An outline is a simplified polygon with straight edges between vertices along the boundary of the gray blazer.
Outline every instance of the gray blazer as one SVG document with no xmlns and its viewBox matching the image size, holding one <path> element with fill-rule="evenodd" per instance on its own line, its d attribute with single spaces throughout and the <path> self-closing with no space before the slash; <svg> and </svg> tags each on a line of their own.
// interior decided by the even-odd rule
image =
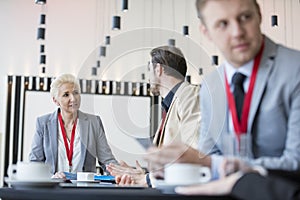
<svg viewBox="0 0 300 200">
<path fill-rule="evenodd" d="M 265 46 L 262 59 L 259 68 L 253 94 L 248 121 L 248 132 L 252 134 L 252 152 L 253 156 L 251 162 L 273 169 L 295 170 L 300 168 L 300 52 L 295 50 L 290 49 L 274 43 L 269 38 L 265 37 Z M 200 132 L 199 147 L 200 151 L 210 154 L 222 154 L 222 148 L 220 144 L 220 135 L 228 132 L 228 108 L 224 85 L 224 66 L 222 66 L 206 77 L 203 83 L 200 93 L 200 107 L 202 114 L 201 128 Z"/>
<path fill-rule="evenodd" d="M 80 166 L 82 166 L 82 171 L 96 172 L 96 156 L 104 169 L 105 169 L 105 165 L 112 162 L 117 163 L 107 142 L 103 126 L 101 120 L 99 116 L 89 114 L 78 111 L 78 115 L 80 131 L 81 147 L 81 161 Z M 53 173 L 57 172 L 58 143 L 58 109 L 54 113 L 48 114 L 37 118 L 36 125 L 36 131 L 32 143 L 31 151 L 29 157 L 29 161 L 43 161 L 51 166 L 51 172 Z"/>
</svg>

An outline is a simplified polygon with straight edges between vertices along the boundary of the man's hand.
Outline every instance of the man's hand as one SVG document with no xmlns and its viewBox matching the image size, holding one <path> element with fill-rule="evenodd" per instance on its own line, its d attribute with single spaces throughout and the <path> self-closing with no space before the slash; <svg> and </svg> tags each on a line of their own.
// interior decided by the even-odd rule
<svg viewBox="0 0 300 200">
<path fill-rule="evenodd" d="M 66 177 L 66 174 L 65 176 L 64 172 L 57 172 L 50 178 L 57 178 L 64 179 L 65 181 Z"/>
<path fill-rule="evenodd" d="M 224 177 L 239 171 L 243 173 L 252 172 L 257 172 L 257 170 L 261 168 L 262 171 L 263 169 L 264 168 L 257 166 L 252 166 L 248 163 L 247 162 L 237 158 L 231 157 L 233 158 L 225 158 L 223 161 L 223 162 L 219 168 L 219 171 L 220 177 Z"/>
<path fill-rule="evenodd" d="M 205 184 L 195 185 L 187 187 L 177 187 L 175 190 L 176 193 L 186 195 L 227 195 L 231 192 L 233 187 L 237 181 L 241 176 L 242 175 L 239 172 L 232 174 L 229 176 L 219 179 L 220 180 L 210 182 Z"/>
<path fill-rule="evenodd" d="M 127 186 L 134 185 L 134 182 L 130 175 L 125 174 L 122 176 L 116 176 L 115 180 L 118 185 L 121 186 Z"/>
<path fill-rule="evenodd" d="M 119 165 L 111 163 L 107 166 L 107 170 L 111 173 L 110 174 L 116 177 L 116 183 L 122 185 L 141 185 L 145 186 L 147 185 L 145 175 L 145 173 L 138 161 L 136 161 L 136 168 L 134 168 L 130 166 L 125 162 L 120 160 Z"/>
<path fill-rule="evenodd" d="M 149 169 L 153 174 L 154 176 L 158 178 L 162 178 L 164 165 L 171 163 L 177 162 L 178 163 L 192 163 L 210 167 L 211 163 L 211 159 L 210 156 L 207 156 L 195 149 L 185 144 L 181 143 L 172 143 L 172 144 L 164 146 L 160 148 L 154 147 L 149 148 L 147 152 L 147 154 L 144 158 L 149 164 Z"/>
</svg>

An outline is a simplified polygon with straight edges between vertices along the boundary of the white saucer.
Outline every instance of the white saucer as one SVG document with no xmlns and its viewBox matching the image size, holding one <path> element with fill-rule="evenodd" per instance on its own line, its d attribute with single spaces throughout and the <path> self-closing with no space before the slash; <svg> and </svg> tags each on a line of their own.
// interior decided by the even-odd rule
<svg viewBox="0 0 300 200">
<path fill-rule="evenodd" d="M 10 185 L 14 188 L 23 189 L 27 188 L 44 187 L 53 187 L 57 185 L 61 182 L 63 182 L 60 180 L 56 180 L 58 179 L 53 180 L 49 179 L 45 180 L 29 180 L 31 181 L 23 180 L 9 179 L 9 177 L 5 177 L 5 182 Z"/>
</svg>

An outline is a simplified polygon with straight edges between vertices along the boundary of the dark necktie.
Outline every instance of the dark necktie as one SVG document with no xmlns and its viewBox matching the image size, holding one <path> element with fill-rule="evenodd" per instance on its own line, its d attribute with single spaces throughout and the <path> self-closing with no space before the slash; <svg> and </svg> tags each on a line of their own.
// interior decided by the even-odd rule
<svg viewBox="0 0 300 200">
<path fill-rule="evenodd" d="M 243 83 L 246 77 L 246 76 L 238 72 L 237 72 L 233 75 L 232 80 L 233 85 L 234 83 L 234 90 L 233 92 L 236 105 L 236 108 L 239 121 L 241 120 L 241 116 L 243 107 L 244 99 L 244 92 Z"/>
</svg>

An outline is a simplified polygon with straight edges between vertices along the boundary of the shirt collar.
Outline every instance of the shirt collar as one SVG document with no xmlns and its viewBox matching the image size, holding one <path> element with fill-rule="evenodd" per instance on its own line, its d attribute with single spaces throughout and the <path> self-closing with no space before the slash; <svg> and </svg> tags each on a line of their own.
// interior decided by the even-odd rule
<svg viewBox="0 0 300 200">
<path fill-rule="evenodd" d="M 254 60 L 252 58 L 252 60 L 238 68 L 234 68 L 231 64 L 226 61 L 225 64 L 225 71 L 227 78 L 228 83 L 231 84 L 232 76 L 233 78 L 234 73 L 239 72 L 243 74 L 249 78 L 251 76 L 253 67 Z"/>
<path fill-rule="evenodd" d="M 174 95 L 180 86 L 183 82 L 179 82 L 181 83 L 176 84 L 167 95 L 164 99 L 163 99 L 161 104 L 163 109 L 165 109 L 165 110 L 167 113 L 171 105 L 172 101 L 174 97 Z"/>
</svg>

